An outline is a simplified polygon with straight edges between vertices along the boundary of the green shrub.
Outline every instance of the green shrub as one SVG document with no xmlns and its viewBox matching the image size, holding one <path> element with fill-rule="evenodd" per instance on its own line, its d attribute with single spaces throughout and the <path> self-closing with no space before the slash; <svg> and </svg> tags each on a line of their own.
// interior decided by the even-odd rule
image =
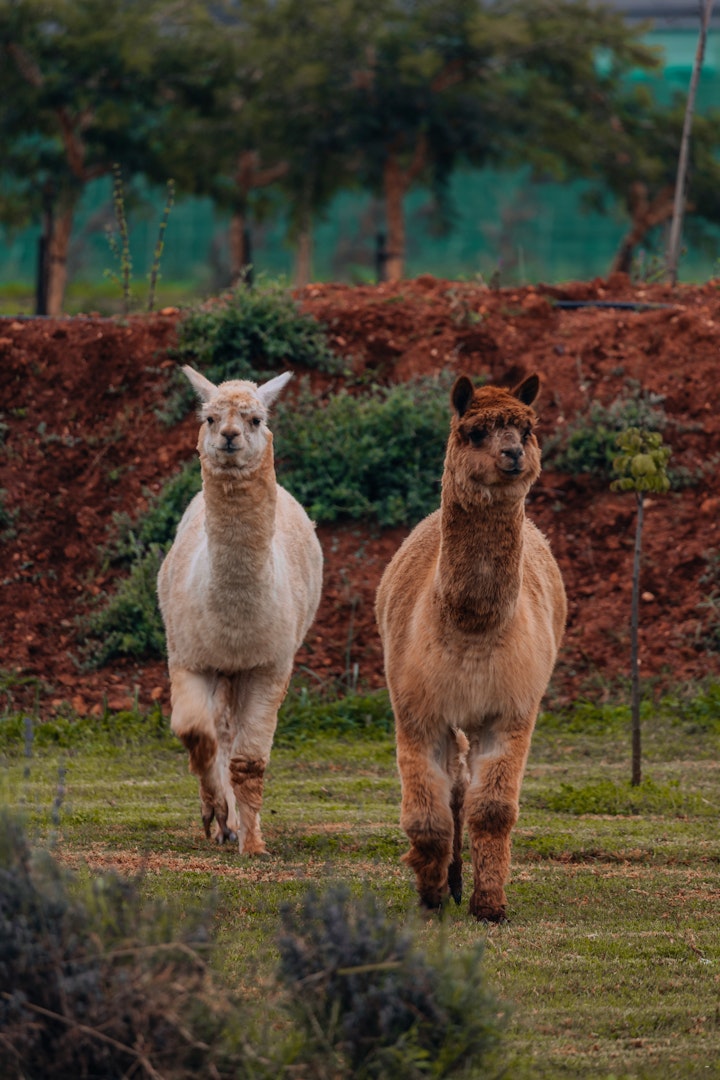
<svg viewBox="0 0 720 1080">
<path fill-rule="evenodd" d="M 720 682 L 712 682 L 704 689 L 694 691 L 691 698 L 679 697 L 667 697 L 660 703 L 663 713 L 670 716 L 673 722 L 684 726 L 688 734 L 720 734 Z"/>
<path fill-rule="evenodd" d="M 165 652 L 165 636 L 157 600 L 156 581 L 164 551 L 157 545 L 152 545 L 133 565 L 128 577 L 123 579 L 116 593 L 106 600 L 103 606 L 81 623 L 81 639 L 84 643 L 85 661 L 92 667 L 98 667 L 117 657 L 163 656 Z"/>
<path fill-rule="evenodd" d="M 609 779 L 603 779 L 580 786 L 562 783 L 558 791 L 546 795 L 538 800 L 542 807 L 558 813 L 615 815 L 664 814 L 670 813 L 678 815 L 714 812 L 697 793 L 686 792 L 676 780 L 659 785 L 649 778 L 634 786 L 629 782 L 615 782 Z"/>
<path fill-rule="evenodd" d="M 251 287 L 243 285 L 189 312 L 178 325 L 179 343 L 175 353 L 178 360 L 198 368 L 213 382 L 218 383 L 228 379 L 237 378 L 260 382 L 276 374 L 290 363 L 329 373 L 341 373 L 345 363 L 329 348 L 325 329 L 315 318 L 301 312 L 287 287 L 280 282 L 262 281 Z M 169 423 L 176 421 L 188 411 L 195 399 L 192 389 L 183 378 L 183 384 L 169 401 L 162 417 Z"/>
<path fill-rule="evenodd" d="M 309 891 L 299 911 L 286 907 L 282 911 L 283 932 L 279 940 L 280 955 L 279 980 L 286 991 L 287 1009 L 304 1037 L 298 1051 L 298 1062 L 318 1063 L 327 1059 L 327 1070 L 311 1072 L 316 1076 L 351 1076 L 356 1080 L 391 1077 L 396 1079 L 469 1075 L 498 1075 L 488 1070 L 501 1037 L 497 1003 L 488 989 L 481 965 L 482 945 L 454 955 L 445 946 L 436 958 L 418 950 L 410 933 L 392 922 L 376 898 L 370 892 L 354 902 L 343 887 L 334 887 L 320 895 Z"/>
<path fill-rule="evenodd" d="M 35 722 L 22 712 L 0 714 L 0 749 L 3 753 L 16 754 L 23 751 L 28 758 L 36 750 L 51 748 L 76 749 L 85 747 L 96 748 L 127 748 L 150 743 L 180 751 L 181 745 L 170 729 L 168 722 L 159 705 L 155 705 L 147 713 L 137 710 L 106 711 L 102 716 L 59 716 Z"/>
<path fill-rule="evenodd" d="M 415 523 L 439 505 L 440 483 L 450 418 L 449 395 L 452 377 L 448 373 L 438 378 L 425 378 L 388 388 L 376 387 L 356 397 L 344 392 L 332 396 L 325 405 L 319 405 L 306 386 L 293 404 L 280 403 L 274 430 L 280 480 L 306 508 L 311 517 L 320 522 L 332 522 L 344 518 L 373 520 L 381 526 Z"/>
<path fill-rule="evenodd" d="M 617 434 L 633 427 L 662 431 L 667 425 L 667 416 L 661 406 L 663 398 L 634 385 L 608 406 L 593 400 L 585 413 L 580 413 L 544 442 L 544 461 L 549 468 L 575 475 L 587 473 L 609 479 L 612 475 L 612 464 L 618 453 L 616 440 Z"/>
<path fill-rule="evenodd" d="M 199 459 L 195 458 L 182 467 L 181 471 L 164 484 L 160 492 L 151 498 L 147 511 L 135 522 L 128 514 L 115 514 L 113 518 L 116 535 L 105 550 L 105 557 L 115 565 L 130 565 L 144 557 L 154 544 L 164 549 L 169 548 L 180 520 L 193 497 L 202 487 Z"/>
<path fill-rule="evenodd" d="M 316 692 L 310 692 L 305 685 L 296 690 L 292 689 L 281 706 L 275 741 L 277 745 L 295 745 L 301 742 L 329 736 L 350 736 L 354 738 L 383 739 L 393 732 L 393 716 L 388 695 L 385 691 L 367 694 L 348 694 L 325 699 Z"/>
</svg>

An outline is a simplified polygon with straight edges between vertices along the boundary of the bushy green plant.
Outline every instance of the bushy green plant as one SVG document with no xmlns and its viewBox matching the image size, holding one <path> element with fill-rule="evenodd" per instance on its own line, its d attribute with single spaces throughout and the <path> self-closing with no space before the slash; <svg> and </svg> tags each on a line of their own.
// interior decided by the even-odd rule
<svg viewBox="0 0 720 1080">
<path fill-rule="evenodd" d="M 114 514 L 113 521 L 116 534 L 106 548 L 105 555 L 109 562 L 119 565 L 130 565 L 143 557 L 154 544 L 164 549 L 168 548 L 174 537 L 178 523 L 193 497 L 202 487 L 199 459 L 195 458 L 182 467 L 180 471 L 163 485 L 162 489 L 150 499 L 148 508 L 135 522 L 128 514 Z"/>
<path fill-rule="evenodd" d="M 387 691 L 365 694 L 351 694 L 326 696 L 302 686 L 296 690 L 292 689 L 281 706 L 275 742 L 279 745 L 295 745 L 301 742 L 329 736 L 348 736 L 372 739 L 386 738 L 393 731 L 393 715 Z"/>
<path fill-rule="evenodd" d="M 261 280 L 253 286 L 242 285 L 188 312 L 178 325 L 178 344 L 175 355 L 179 361 L 198 368 L 215 384 L 234 377 L 259 382 L 279 373 L 289 363 L 329 373 L 341 373 L 345 362 L 329 347 L 325 328 L 313 317 L 301 312 L 290 291 L 281 281 Z M 191 387 L 184 380 L 167 405 L 163 418 L 170 424 L 188 412 L 195 399 Z"/>
<path fill-rule="evenodd" d="M 387 388 L 377 386 L 358 396 L 342 392 L 331 397 L 325 405 L 319 405 L 306 386 L 293 404 L 280 403 L 275 427 L 276 453 L 281 481 L 319 522 L 332 522 L 344 518 L 373 520 L 381 526 L 415 523 L 439 505 L 440 485 L 450 414 L 448 398 L 452 377 L 446 374 L 438 378 L 425 378 Z"/>
<path fill-rule="evenodd" d="M 280 957 L 279 980 L 287 992 L 288 1010 L 304 1036 L 297 1063 L 327 1061 L 329 1070 L 311 1073 L 318 1076 L 351 1076 L 357 1080 L 391 1077 L 401 1080 L 413 1078 L 473 1075 L 493 1076 L 492 1059 L 501 1039 L 498 1006 L 483 977 L 481 945 L 456 955 L 444 947 L 436 958 L 418 950 L 410 933 L 389 919 L 386 910 L 370 892 L 354 901 L 344 887 L 334 887 L 319 893 L 309 891 L 299 911 L 286 906 L 282 912 L 283 932 L 279 940 Z"/>
<path fill-rule="evenodd" d="M 694 692 L 691 697 L 676 697 L 666 699 L 661 705 L 665 711 L 669 713 L 675 721 L 684 725 L 688 732 L 694 734 L 720 734 L 720 682 L 712 682 L 706 687 L 699 691 Z"/>
<path fill-rule="evenodd" d="M 108 747 L 127 748 L 150 742 L 159 747 L 168 747 L 180 751 L 181 745 L 171 731 L 168 722 L 159 705 L 155 705 L 147 712 L 136 710 L 105 711 L 101 716 L 75 716 L 73 710 L 70 716 L 62 715 L 33 722 L 32 718 L 21 712 L 0 715 L 0 750 L 9 754 L 24 751 L 28 758 L 35 749 L 58 748 L 68 749 Z"/>
<path fill-rule="evenodd" d="M 608 406 L 593 399 L 586 411 L 579 414 L 545 441 L 543 454 L 546 465 L 555 470 L 572 474 L 590 474 L 609 479 L 612 475 L 613 462 L 618 453 L 616 438 L 618 434 L 632 427 L 663 431 L 667 425 L 667 417 L 662 407 L 663 397 L 633 385 Z"/>
<path fill-rule="evenodd" d="M 116 657 L 141 656 L 163 656 L 165 649 L 165 638 L 156 595 L 156 580 L 163 554 L 159 545 L 153 545 L 134 563 L 128 577 L 123 579 L 117 591 L 96 611 L 84 621 L 81 628 L 86 662 L 93 667 L 99 667 Z"/>
<path fill-rule="evenodd" d="M 633 815 L 646 813 L 681 814 L 714 812 L 699 794 L 686 792 L 677 781 L 659 784 L 647 778 L 635 785 L 629 782 L 615 782 L 609 779 L 602 779 L 579 786 L 562 783 L 557 791 L 545 795 L 540 801 L 543 807 L 557 813 L 582 814 Z"/>
</svg>

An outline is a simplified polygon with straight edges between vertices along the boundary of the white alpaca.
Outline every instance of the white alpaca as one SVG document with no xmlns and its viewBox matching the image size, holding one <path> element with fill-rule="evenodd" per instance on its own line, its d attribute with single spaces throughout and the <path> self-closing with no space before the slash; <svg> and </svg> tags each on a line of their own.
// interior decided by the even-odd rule
<svg viewBox="0 0 720 1080">
<path fill-rule="evenodd" d="M 296 652 L 314 618 L 320 598 L 322 579 L 322 553 L 313 524 L 295 499 L 276 483 L 272 435 L 267 426 L 268 410 L 293 373 L 285 372 L 261 386 L 239 379 L 216 385 L 186 365 L 183 370 L 201 400 L 198 446 L 204 487 L 187 508 L 158 576 L 158 596 L 166 630 L 172 706 L 171 727 L 188 749 L 190 769 L 199 777 L 202 819 L 208 838 L 214 817 L 216 841 L 238 840 L 240 852 L 257 855 L 266 851 L 259 826 L 263 784 L 281 703 L 287 690 Z"/>
</svg>

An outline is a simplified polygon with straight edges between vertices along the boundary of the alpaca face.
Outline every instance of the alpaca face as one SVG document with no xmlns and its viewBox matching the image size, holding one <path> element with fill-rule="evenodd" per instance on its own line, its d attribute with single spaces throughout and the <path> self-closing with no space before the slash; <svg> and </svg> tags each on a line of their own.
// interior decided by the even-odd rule
<svg viewBox="0 0 720 1080">
<path fill-rule="evenodd" d="M 248 469 L 262 460 L 270 435 L 267 425 L 267 410 L 257 394 L 246 383 L 222 383 L 214 397 L 203 405 L 200 411 L 201 427 L 198 444 L 198 449 L 206 464 L 222 472 L 229 472 Z"/>
<path fill-rule="evenodd" d="M 268 411 L 280 392 L 292 377 L 292 372 L 285 372 L 259 386 L 246 380 L 229 380 L 217 386 L 200 373 L 185 364 L 183 371 L 201 400 L 200 416 L 201 427 L 198 439 L 198 451 L 206 467 L 225 475 L 231 475 L 240 471 L 250 471 L 261 462 L 272 437 L 267 426 Z"/>
<path fill-rule="evenodd" d="M 530 406 L 536 395 L 539 385 L 537 378 L 532 376 L 513 391 L 489 386 L 475 390 L 467 377 L 458 378 L 452 393 L 452 403 L 455 410 L 448 447 L 448 462 L 451 466 L 456 483 L 468 493 L 476 492 L 486 499 L 489 495 L 523 498 L 540 473 L 540 450 L 534 432 L 535 414 Z"/>
</svg>

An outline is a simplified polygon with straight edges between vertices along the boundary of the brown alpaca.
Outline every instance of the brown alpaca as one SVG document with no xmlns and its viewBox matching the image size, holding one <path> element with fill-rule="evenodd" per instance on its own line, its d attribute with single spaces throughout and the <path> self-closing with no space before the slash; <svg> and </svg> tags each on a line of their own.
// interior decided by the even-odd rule
<svg viewBox="0 0 720 1080">
<path fill-rule="evenodd" d="M 539 378 L 532 374 L 513 391 L 489 386 L 475 390 L 467 376 L 458 378 L 451 393 L 453 414 L 443 474 L 441 508 L 421 522 L 408 536 L 386 569 L 377 592 L 376 613 L 384 648 L 385 668 L 396 722 L 397 756 L 402 785 L 401 823 L 412 844 L 405 858 L 415 872 L 421 905 L 431 909 L 440 907 L 449 893 L 460 903 L 463 819 L 468 823 L 474 878 L 469 911 L 479 919 L 498 922 L 505 919 L 506 899 L 504 889 L 510 866 L 510 833 L 518 818 L 520 788 L 538 710 L 553 669 L 566 618 L 566 601 L 561 575 L 545 538 L 525 516 L 524 499 L 540 472 L 540 450 L 532 428 L 536 418 L 531 406 L 539 391 Z"/>
</svg>

